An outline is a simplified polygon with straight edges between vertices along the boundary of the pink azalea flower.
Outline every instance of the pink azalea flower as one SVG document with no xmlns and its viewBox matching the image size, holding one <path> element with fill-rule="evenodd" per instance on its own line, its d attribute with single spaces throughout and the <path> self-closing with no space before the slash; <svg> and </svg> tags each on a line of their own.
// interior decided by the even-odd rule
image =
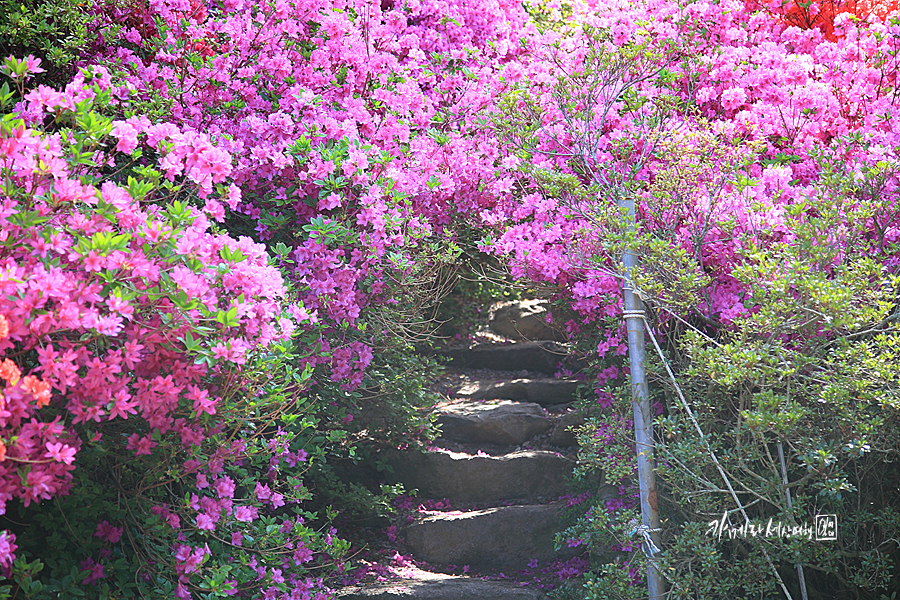
<svg viewBox="0 0 900 600">
<path fill-rule="evenodd" d="M 200 513 L 196 520 L 198 529 L 203 530 L 210 531 L 214 529 L 215 525 L 214 521 L 210 516 L 205 513 Z"/>
<path fill-rule="evenodd" d="M 61 443 L 53 443 L 47 442 L 45 446 L 47 450 L 45 457 L 55 460 L 64 464 L 69 465 L 74 461 L 77 450 L 69 445 Z"/>
<path fill-rule="evenodd" d="M 335 193 L 331 193 L 326 197 L 319 200 L 318 206 L 319 210 L 329 210 L 340 207 L 342 203 L 341 197 Z"/>
<path fill-rule="evenodd" d="M 234 516 L 237 521 L 246 522 L 250 522 L 255 519 L 254 512 L 250 507 L 242 506 L 238 506 L 234 508 Z"/>
</svg>

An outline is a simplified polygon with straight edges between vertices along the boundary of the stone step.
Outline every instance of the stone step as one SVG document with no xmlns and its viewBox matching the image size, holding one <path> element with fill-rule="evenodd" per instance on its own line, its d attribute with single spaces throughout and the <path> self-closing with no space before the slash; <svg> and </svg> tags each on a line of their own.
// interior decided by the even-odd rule
<svg viewBox="0 0 900 600">
<path fill-rule="evenodd" d="M 428 573 L 428 579 L 408 579 L 395 582 L 374 584 L 349 588 L 340 591 L 337 596 L 341 600 L 392 600 L 396 599 L 413 600 L 549 600 L 548 596 L 538 590 L 512 582 L 490 581 L 471 578 Z"/>
<path fill-rule="evenodd" d="M 544 451 L 520 451 L 500 456 L 473 455 L 442 450 L 436 450 L 423 453 L 417 450 L 406 451 L 386 450 L 381 453 L 389 465 L 394 469 L 394 473 L 387 475 L 395 482 L 403 483 L 407 489 L 419 489 L 419 497 L 441 499 L 446 498 L 457 503 L 489 503 L 507 500 L 532 502 L 556 499 L 566 492 L 566 476 L 572 473 L 575 462 L 556 453 Z"/>
<path fill-rule="evenodd" d="M 431 563 L 461 566 L 468 565 L 479 570 L 490 569 L 512 571 L 525 569 L 531 560 L 543 562 L 574 557 L 573 549 L 554 550 L 555 533 L 561 529 L 558 522 L 560 504 L 508 506 L 460 513 L 451 513 L 428 516 L 410 525 L 405 531 L 406 548 L 418 559 Z"/>
<path fill-rule="evenodd" d="M 456 366 L 467 368 L 474 368 L 511 371 L 528 370 L 551 374 L 556 372 L 558 363 L 570 355 L 567 347 L 562 344 L 552 341 L 539 341 L 537 342 L 523 342 L 505 345 L 477 345 L 471 348 L 462 348 L 440 351 L 437 355 L 447 357 Z"/>
<path fill-rule="evenodd" d="M 515 340 L 547 340 L 566 341 L 567 337 L 564 327 L 549 325 L 546 319 L 551 305 L 545 300 L 534 299 L 530 300 L 511 301 L 498 304 L 491 309 L 488 326 L 496 333 L 504 337 Z"/>
<path fill-rule="evenodd" d="M 448 440 L 466 443 L 483 442 L 502 445 L 518 445 L 550 429 L 553 425 L 540 404 L 507 400 L 461 402 L 453 404 L 437 411 L 437 422 L 441 427 L 441 436 Z"/>
<path fill-rule="evenodd" d="M 463 386 L 456 392 L 455 396 L 474 400 L 503 399 L 526 401 L 544 405 L 552 405 L 568 403 L 575 400 L 578 386 L 585 381 L 575 379 L 525 378 L 500 381 L 473 381 Z"/>
</svg>

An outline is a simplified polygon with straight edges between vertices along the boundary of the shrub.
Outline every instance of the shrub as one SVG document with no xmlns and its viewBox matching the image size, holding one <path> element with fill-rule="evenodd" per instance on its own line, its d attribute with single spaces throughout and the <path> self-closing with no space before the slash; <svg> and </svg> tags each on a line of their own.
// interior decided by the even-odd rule
<svg viewBox="0 0 900 600">
<path fill-rule="evenodd" d="M 599 394 L 587 401 L 612 404 L 607 394 L 628 379 L 619 357 L 626 352 L 622 312 L 623 252 L 630 248 L 642 262 L 630 275 L 648 307 L 648 321 L 698 421 L 698 433 L 648 339 L 650 392 L 663 410 L 656 420 L 664 551 L 656 557 L 673 595 L 683 597 L 755 596 L 799 589 L 798 563 L 810 589 L 872 598 L 896 588 L 897 521 L 889 490 L 896 489 L 897 381 L 882 365 L 895 354 L 898 250 L 898 170 L 891 116 L 897 91 L 896 18 L 863 22 L 850 16 L 837 19 L 832 41 L 816 30 L 802 30 L 748 4 L 650 3 L 626 7 L 603 5 L 581 30 L 558 36 L 531 69 L 533 76 L 503 97 L 494 114 L 495 128 L 505 140 L 513 192 L 484 218 L 508 224 L 490 248 L 509 257 L 514 273 L 562 287 L 581 316 L 578 328 L 596 350 Z M 747 520 L 812 524 L 819 514 L 838 514 L 840 543 L 780 539 L 714 540 L 697 523 L 708 524 L 727 510 L 737 527 Z M 629 522 L 592 509 L 569 533 L 596 547 L 594 574 L 622 571 L 606 551 L 638 539 Z M 612 424 L 607 417 L 584 428 L 582 461 L 628 479 L 629 464 L 616 465 L 614 449 L 633 444 L 623 426 L 614 446 L 592 436 Z M 592 599 L 623 595 L 622 577 L 590 577 L 583 592 Z M 731 493 L 710 454 L 713 449 L 736 492 Z M 625 200 L 633 201 L 634 215 L 627 215 Z"/>
<path fill-rule="evenodd" d="M 49 72 L 43 77 L 54 82 L 68 81 L 75 74 L 72 65 L 80 60 L 88 39 L 88 26 L 89 16 L 84 3 L 71 0 L 52 0 L 39 2 L 8 0 L 1 0 L 0 13 L 5 16 L 0 26 L 0 57 L 34 55 L 42 58 L 49 67 Z"/>
<path fill-rule="evenodd" d="M 110 97 L 108 72 L 101 68 L 87 69 L 61 93 L 44 86 L 24 94 L 24 81 L 35 60 L 5 62 L 24 97 L 18 111 L 4 114 L 0 131 L 0 166 L 4 194 L 0 256 L 6 293 L 0 305 L 9 332 L 0 347 L 29 373 L 7 387 L 3 427 L 2 500 L 22 499 L 8 527 L 23 533 L 3 535 L 4 567 L 17 589 L 34 598 L 76 594 L 106 598 L 111 591 L 133 597 L 150 591 L 169 597 L 216 597 L 264 587 L 267 594 L 316 593 L 323 585 L 308 567 L 326 570 L 347 547 L 329 528 L 311 530 L 313 516 L 299 506 L 309 496 L 300 479 L 314 446 L 308 430 L 316 426 L 315 412 L 301 396 L 312 371 L 296 367 L 318 335 L 301 305 L 284 305 L 286 286 L 261 245 L 217 233 L 201 210 L 193 206 L 198 194 L 206 212 L 217 213 L 216 198 L 235 202 L 235 188 L 226 187 L 232 157 L 198 133 L 184 133 L 175 125 L 114 121 L 103 114 Z M 6 373 L 15 381 L 15 365 L 6 358 Z M 3 104 L 7 107 L 14 93 L 3 87 Z M 141 160 L 144 151 L 158 160 Z"/>
</svg>

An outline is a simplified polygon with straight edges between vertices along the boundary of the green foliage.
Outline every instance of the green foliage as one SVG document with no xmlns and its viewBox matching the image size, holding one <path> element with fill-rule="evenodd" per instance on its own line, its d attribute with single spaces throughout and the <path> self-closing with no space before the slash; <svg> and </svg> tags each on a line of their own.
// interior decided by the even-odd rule
<svg viewBox="0 0 900 600">
<path fill-rule="evenodd" d="M 551 3 L 546 0 L 531 0 L 522 3 L 529 14 L 530 20 L 536 27 L 542 31 L 556 31 L 563 32 L 577 28 L 578 25 L 574 18 L 574 10 L 572 5 L 567 2 L 559 2 Z"/>
<path fill-rule="evenodd" d="M 386 467 L 378 462 L 377 451 L 387 445 L 393 447 L 403 444 L 418 444 L 420 440 L 431 440 L 437 435 L 431 408 L 439 401 L 439 395 L 428 388 L 428 383 L 440 370 L 434 359 L 412 353 L 408 347 L 377 352 L 368 368 L 362 386 L 352 391 L 347 391 L 330 382 L 314 386 L 310 391 L 310 401 L 320 409 L 315 435 L 310 439 L 320 458 L 306 474 L 317 495 L 308 503 L 320 511 L 331 505 L 341 512 L 340 522 L 356 527 L 386 525 L 395 512 L 391 501 L 404 493 L 402 486 L 386 486 L 378 484 Z"/>
<path fill-rule="evenodd" d="M 522 289 L 515 287 L 508 274 L 504 273 L 499 264 L 484 255 L 469 255 L 463 264 L 449 277 L 447 294 L 431 309 L 432 318 L 439 326 L 436 332 L 436 340 L 465 340 L 475 332 L 476 328 L 486 320 L 489 308 L 493 303 L 504 300 L 515 300 L 521 297 Z"/>
<path fill-rule="evenodd" d="M 608 29 L 582 25 L 584 34 L 576 51 L 582 58 L 572 67 L 566 67 L 571 49 L 564 50 L 560 41 L 552 47 L 550 59 L 556 66 L 557 78 L 547 91 L 552 95 L 559 116 L 550 113 L 537 97 L 518 86 L 501 98 L 492 116 L 494 129 L 524 163 L 530 163 L 539 146 L 542 155 L 567 159 L 570 170 L 587 189 L 574 195 L 596 197 L 600 194 L 616 206 L 628 194 L 634 191 L 636 176 L 656 150 L 657 144 L 666 137 L 665 125 L 678 106 L 675 96 L 666 92 L 674 83 L 665 68 L 674 58 L 674 50 L 667 44 L 661 44 L 647 31 L 642 31 L 626 43 L 611 48 L 611 33 Z M 615 141 L 605 140 L 607 122 L 614 114 L 630 124 Z M 636 92 L 638 84 L 650 80 L 658 84 L 660 92 L 650 96 Z M 553 132 L 558 128 L 570 133 L 573 139 L 568 142 Z"/>
<path fill-rule="evenodd" d="M 362 387 L 360 401 L 361 419 L 369 435 L 393 443 L 409 442 L 413 438 L 421 435 L 426 439 L 433 439 L 436 435 L 433 418 L 428 412 L 440 399 L 440 395 L 428 389 L 429 382 L 441 371 L 434 358 L 412 354 L 408 351 L 386 351 L 378 353 L 371 364 Z"/>
<path fill-rule="evenodd" d="M 678 532 L 667 546 L 663 560 L 675 598 L 735 596 L 746 597 L 774 592 L 772 571 L 761 551 L 766 547 L 775 565 L 805 564 L 806 583 L 810 590 L 852 590 L 860 598 L 877 598 L 879 591 L 896 584 L 898 523 L 894 506 L 900 478 L 897 459 L 900 436 L 898 353 L 900 334 L 896 326 L 898 277 L 887 273 L 880 264 L 881 241 L 864 236 L 861 229 L 893 208 L 878 196 L 863 192 L 880 169 L 863 174 L 863 185 L 839 174 L 834 156 L 820 158 L 825 174 L 818 197 L 792 207 L 788 226 L 797 238 L 790 243 L 746 244 L 743 264 L 734 270 L 735 277 L 749 289 L 744 302 L 754 310 L 738 318 L 730 328 L 713 332 L 685 331 L 677 337 L 679 381 L 707 437 L 701 441 L 681 406 L 670 402 L 668 416 L 658 422 L 662 435 L 658 450 L 660 476 L 671 500 L 669 519 Z M 810 524 L 818 514 L 837 514 L 839 542 L 778 538 L 725 540 L 715 544 L 706 560 L 696 550 L 710 545 L 709 533 L 696 526 L 736 507 L 709 455 L 706 444 L 715 452 L 752 520 Z M 794 570 L 783 576 L 789 587 L 798 586 Z M 783 474 L 778 453 L 783 448 L 787 469 Z M 786 477 L 791 498 L 788 502 L 782 478 Z M 739 526 L 745 519 L 737 513 L 732 521 Z"/>
<path fill-rule="evenodd" d="M 45 78 L 51 81 L 62 81 L 73 74 L 71 64 L 77 62 L 86 43 L 88 15 L 84 9 L 84 3 L 73 0 L 0 0 L 0 55 L 0 59 L 10 55 L 21 56 L 32 54 L 44 60 L 43 67 L 49 70 Z"/>
</svg>

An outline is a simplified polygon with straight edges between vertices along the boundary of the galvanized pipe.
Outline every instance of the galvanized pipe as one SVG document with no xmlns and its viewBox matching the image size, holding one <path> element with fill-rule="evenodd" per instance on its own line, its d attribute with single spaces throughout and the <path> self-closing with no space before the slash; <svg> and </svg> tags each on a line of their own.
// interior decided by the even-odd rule
<svg viewBox="0 0 900 600">
<path fill-rule="evenodd" d="M 628 339 L 633 412 L 642 521 L 642 528 L 650 537 L 645 551 L 648 557 L 647 575 L 649 600 L 660 600 L 664 592 L 664 586 L 653 556 L 655 550 L 661 547 L 659 535 L 660 525 L 659 520 L 654 458 L 653 417 L 649 396 L 645 365 L 646 359 L 644 329 L 644 309 L 642 300 L 634 291 L 631 274 L 638 261 L 636 254 L 630 249 L 625 251 L 623 258 L 625 277 L 623 300 Z M 629 226 L 634 228 L 634 199 L 628 198 L 624 203 L 628 210 L 630 219 Z"/>
</svg>

